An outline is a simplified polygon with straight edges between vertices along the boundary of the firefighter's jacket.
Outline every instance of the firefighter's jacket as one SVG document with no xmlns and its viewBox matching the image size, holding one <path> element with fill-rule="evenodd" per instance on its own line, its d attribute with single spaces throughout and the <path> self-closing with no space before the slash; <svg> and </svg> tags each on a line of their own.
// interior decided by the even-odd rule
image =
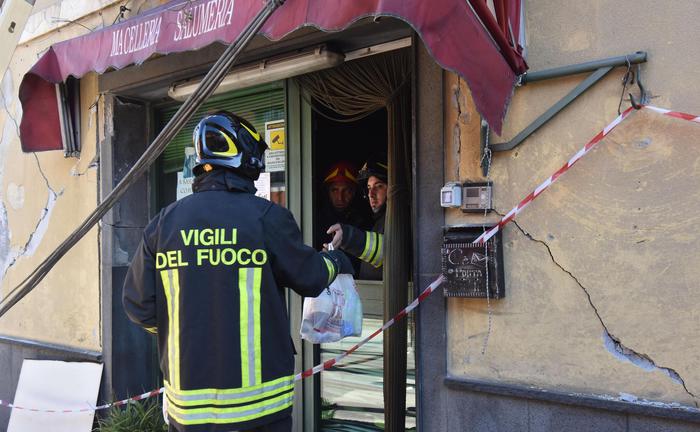
<svg viewBox="0 0 700 432">
<path fill-rule="evenodd" d="M 123 305 L 130 320 L 157 334 L 161 370 L 164 377 L 170 422 L 179 431 L 229 431 L 253 428 L 290 415 L 293 398 L 294 348 L 289 333 L 284 287 L 289 287 L 302 296 L 317 296 L 334 280 L 337 270 L 335 262 L 303 244 L 299 229 L 289 211 L 255 195 L 253 182 L 226 170 L 216 170 L 198 178 L 193 186 L 194 194 L 172 204 L 160 212 L 147 226 L 126 277 L 123 294 Z"/>
<path fill-rule="evenodd" d="M 342 224 L 343 236 L 342 241 L 340 246 L 342 250 L 358 258 L 362 261 L 359 273 L 359 279 L 368 280 L 379 280 L 383 279 L 384 235 L 386 204 L 374 215 L 374 224 L 371 231 L 366 231 L 351 225 Z"/>
</svg>

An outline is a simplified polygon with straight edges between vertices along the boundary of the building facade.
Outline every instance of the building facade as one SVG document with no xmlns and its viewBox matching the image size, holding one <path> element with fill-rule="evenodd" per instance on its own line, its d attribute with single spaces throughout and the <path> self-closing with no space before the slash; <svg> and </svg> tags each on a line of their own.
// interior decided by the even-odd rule
<svg viewBox="0 0 700 432">
<path fill-rule="evenodd" d="M 692 223 L 700 203 L 697 186 L 700 151 L 691 144 L 700 136 L 700 126 L 644 110 L 634 113 L 501 232 L 503 299 L 445 298 L 440 289 L 423 302 L 407 325 L 406 427 L 427 431 L 480 430 L 698 430 L 700 379 L 693 365 L 698 362 L 696 269 L 699 255 Z M 405 119 L 410 125 L 412 285 L 405 297 L 414 297 L 442 272 L 441 250 L 446 232 L 494 224 L 616 117 L 626 66 L 617 67 L 516 148 L 483 158 L 484 127 L 464 79 L 438 65 L 414 29 L 398 18 L 363 19 L 335 33 L 302 27 L 277 42 L 256 36 L 238 64 L 281 63 L 325 50 L 341 54 L 347 67 L 385 69 L 379 58 L 403 56 L 409 60 L 411 104 Z M 37 4 L 2 82 L 0 161 L 0 255 L 3 299 L 52 252 L 123 178 L 188 95 L 188 85 L 199 80 L 225 49 L 217 43 L 197 50 L 154 57 L 138 65 L 85 75 L 79 79 L 79 152 L 67 157 L 60 151 L 22 153 L 18 133 L 22 110 L 18 93 L 20 80 L 49 46 L 152 10 L 162 2 L 130 2 L 126 11 L 120 2 L 63 2 Z M 99 223 L 55 266 L 42 283 L 0 319 L 0 400 L 13 399 L 23 358 L 103 362 L 100 402 L 127 397 L 160 386 L 154 339 L 128 322 L 121 308 L 121 284 L 145 223 L 161 208 L 187 193 L 189 122 L 152 167 Z M 655 106 L 700 114 L 692 72 L 700 57 L 696 44 L 698 11 L 692 1 L 663 5 L 602 0 L 591 3 L 523 2 L 526 60 L 533 71 L 646 51 L 640 77 Z M 321 173 L 338 158 L 360 165 L 374 152 L 387 149 L 388 110 L 379 108 L 351 120 L 313 101 L 304 90 L 304 75 L 322 80 L 342 66 L 328 63 L 319 71 L 236 84 L 212 96 L 198 114 L 224 107 L 247 117 L 272 140 L 277 136 L 259 192 L 293 211 L 309 245 L 319 241 L 314 235 L 324 196 Z M 384 429 L 382 342 L 381 336 L 337 367 L 298 384 L 294 430 L 336 430 L 349 425 L 365 430 Z M 587 76 L 579 74 L 516 87 L 501 137 L 489 132 L 488 143 L 507 142 Z M 493 211 L 470 213 L 438 206 L 440 190 L 447 182 L 493 183 Z M 349 348 L 354 341 L 316 347 L 298 338 L 302 299 L 289 295 L 289 313 L 300 372 Z M 364 332 L 370 333 L 385 320 L 382 281 L 357 281 L 365 307 Z M 6 424 L 10 411 L 0 406 L 0 424 Z M 637 96 L 639 88 L 631 83 L 627 90 Z"/>
</svg>

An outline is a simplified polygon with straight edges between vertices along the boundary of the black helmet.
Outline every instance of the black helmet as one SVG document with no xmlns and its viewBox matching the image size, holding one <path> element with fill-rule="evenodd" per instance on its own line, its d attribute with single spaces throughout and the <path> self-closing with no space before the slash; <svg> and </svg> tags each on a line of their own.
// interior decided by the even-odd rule
<svg viewBox="0 0 700 432">
<path fill-rule="evenodd" d="M 374 156 L 376 157 L 370 157 L 367 161 L 362 167 L 358 173 L 358 181 L 363 182 L 367 182 L 370 176 L 374 176 L 378 178 L 386 183 L 388 179 L 388 173 L 386 159 Z"/>
<path fill-rule="evenodd" d="M 195 174 L 200 174 L 202 166 L 206 164 L 230 168 L 253 180 L 258 179 L 259 175 L 265 168 L 263 156 L 268 147 L 262 138 L 251 124 L 244 119 L 226 111 L 219 112 L 205 116 L 194 129 L 193 136 L 193 142 L 196 154 Z"/>
</svg>

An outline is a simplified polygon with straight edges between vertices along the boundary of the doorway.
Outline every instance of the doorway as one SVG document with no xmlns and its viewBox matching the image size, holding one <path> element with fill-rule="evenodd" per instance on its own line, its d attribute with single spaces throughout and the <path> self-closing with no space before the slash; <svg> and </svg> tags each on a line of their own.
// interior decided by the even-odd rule
<svg viewBox="0 0 700 432">
<path fill-rule="evenodd" d="M 383 360 L 383 335 L 380 334 L 338 364 L 320 374 L 317 381 L 316 422 L 319 431 L 373 431 L 384 430 Z M 386 155 L 388 134 L 387 110 L 383 108 L 355 121 L 339 121 L 339 115 L 316 105 L 311 113 L 312 137 L 313 219 L 314 231 L 313 242 L 315 247 L 319 248 L 330 239 L 320 225 L 324 220 L 323 209 L 331 205 L 327 187 L 324 181 L 334 164 L 343 161 L 359 169 L 371 156 Z M 361 337 L 347 337 L 339 342 L 316 345 L 314 349 L 314 365 L 330 360 L 353 346 L 383 325 L 383 281 L 356 280 L 357 289 L 363 304 L 363 329 Z M 412 333 L 409 329 L 409 346 L 407 355 L 406 430 L 415 429 L 415 362 L 413 354 Z M 371 213 L 368 202 L 363 193 L 363 185 L 361 181 L 357 188 L 352 204 Z"/>
</svg>

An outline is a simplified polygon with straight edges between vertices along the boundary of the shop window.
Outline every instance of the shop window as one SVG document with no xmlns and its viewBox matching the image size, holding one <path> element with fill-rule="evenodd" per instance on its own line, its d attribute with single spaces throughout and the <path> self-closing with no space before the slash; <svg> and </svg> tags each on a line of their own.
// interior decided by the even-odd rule
<svg viewBox="0 0 700 432">
<path fill-rule="evenodd" d="M 64 83 L 57 84 L 57 91 L 59 95 L 59 118 L 61 129 L 61 133 L 65 157 L 79 157 L 81 149 L 80 142 L 80 80 L 69 76 Z"/>
<path fill-rule="evenodd" d="M 194 163 L 194 149 L 192 145 L 192 131 L 201 118 L 208 113 L 223 110 L 230 111 L 248 120 L 266 140 L 270 148 L 266 155 L 266 172 L 261 174 L 260 180 L 256 184 L 259 195 L 286 207 L 286 196 L 285 173 L 286 168 L 285 127 L 285 91 L 283 82 L 276 82 L 210 97 L 198 110 L 169 144 L 159 159 L 157 166 L 156 190 L 158 207 L 161 208 L 190 193 L 193 176 L 191 170 Z M 156 119 L 158 130 L 162 129 L 175 114 L 181 104 L 170 104 L 156 108 Z"/>
</svg>

